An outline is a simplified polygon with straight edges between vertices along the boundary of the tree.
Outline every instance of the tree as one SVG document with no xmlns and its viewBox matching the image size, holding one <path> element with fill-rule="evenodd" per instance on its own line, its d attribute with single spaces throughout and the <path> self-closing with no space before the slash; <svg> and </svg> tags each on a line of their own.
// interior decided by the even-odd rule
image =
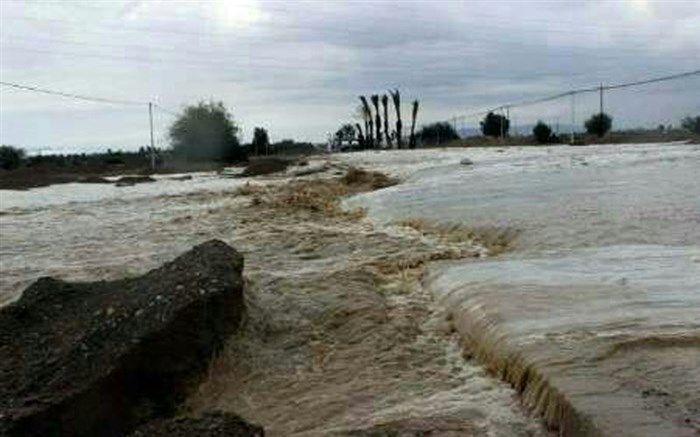
<svg viewBox="0 0 700 437">
<path fill-rule="evenodd" d="M 356 134 L 355 127 L 351 124 L 344 124 L 337 130 L 334 136 L 334 141 L 335 139 L 336 144 L 341 145 L 345 143 L 353 144 L 356 138 Z"/>
<path fill-rule="evenodd" d="M 358 135 L 358 141 L 360 148 L 364 148 L 366 147 L 365 142 L 365 138 L 363 134 L 362 129 L 359 123 L 355 123 Z"/>
<path fill-rule="evenodd" d="M 400 94 L 398 88 L 393 91 L 389 90 L 395 110 L 397 119 L 396 124 L 396 131 L 397 149 L 403 149 L 402 128 L 401 114 L 400 103 Z"/>
<path fill-rule="evenodd" d="M 373 147 L 374 145 L 373 131 L 374 129 L 371 110 L 367 100 L 365 96 L 360 96 L 363 108 L 363 117 L 365 120 L 365 137 L 368 147 Z"/>
<path fill-rule="evenodd" d="M 483 135 L 488 136 L 497 137 L 504 136 L 504 137 L 508 135 L 510 124 L 509 119 L 502 115 L 489 112 L 485 117 L 483 121 L 480 122 L 480 124 Z"/>
<path fill-rule="evenodd" d="M 6 145 L 2 145 L 0 148 L 0 168 L 7 170 L 17 169 L 25 158 L 25 153 L 22 149 L 15 147 Z"/>
<path fill-rule="evenodd" d="M 414 100 L 412 104 L 412 121 L 410 134 L 409 147 L 412 149 L 416 147 L 415 134 L 415 128 L 418 110 L 419 110 L 419 100 Z"/>
<path fill-rule="evenodd" d="M 266 129 L 257 126 L 254 130 L 254 134 L 252 144 L 252 148 L 255 155 L 261 155 L 261 151 L 267 154 L 270 145 L 268 133 Z"/>
<path fill-rule="evenodd" d="M 381 131 L 382 127 L 381 126 L 381 119 L 379 105 L 379 95 L 372 95 L 371 98 L 372 103 L 375 109 L 375 120 L 376 136 L 375 134 L 376 142 L 376 146 L 378 149 L 381 145 L 381 137 L 382 139 Z"/>
<path fill-rule="evenodd" d="M 612 118 L 608 115 L 604 113 L 600 113 L 592 116 L 584 123 L 586 130 L 589 134 L 594 134 L 599 137 L 603 137 L 612 127 Z"/>
<path fill-rule="evenodd" d="M 422 144 L 433 144 L 435 145 L 454 140 L 459 139 L 459 136 L 451 124 L 446 122 L 437 122 L 439 123 L 434 123 L 427 126 L 423 127 L 419 133 L 419 137 L 421 138 Z"/>
<path fill-rule="evenodd" d="M 683 118 L 681 122 L 681 126 L 685 129 L 696 134 L 700 135 L 700 116 L 690 117 L 692 116 L 688 116 Z"/>
<path fill-rule="evenodd" d="M 211 160 L 229 162 L 245 159 L 245 154 L 239 143 L 237 136 L 239 130 L 232 119 L 222 102 L 203 102 L 186 107 L 169 129 L 169 134 L 174 153 L 188 159 L 205 160 Z"/>
<path fill-rule="evenodd" d="M 384 112 L 384 133 L 386 144 L 388 148 L 392 148 L 392 142 L 390 133 L 389 129 L 388 118 L 388 98 L 386 94 L 382 94 L 381 100 Z"/>
<path fill-rule="evenodd" d="M 549 125 L 548 125 L 543 122 L 538 120 L 537 124 L 533 128 L 533 135 L 538 143 L 543 144 L 548 144 L 553 143 L 558 141 L 557 135 L 553 134 L 552 130 Z"/>
</svg>

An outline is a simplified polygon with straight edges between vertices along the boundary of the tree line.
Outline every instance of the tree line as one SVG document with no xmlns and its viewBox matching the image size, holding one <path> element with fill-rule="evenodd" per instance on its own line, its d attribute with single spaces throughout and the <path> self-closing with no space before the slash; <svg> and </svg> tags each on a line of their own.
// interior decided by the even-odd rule
<svg viewBox="0 0 700 437">
<path fill-rule="evenodd" d="M 411 119 L 410 132 L 407 145 L 404 137 L 401 104 L 401 95 L 399 89 L 388 90 L 388 94 L 374 94 L 369 97 L 359 96 L 360 103 L 359 112 L 362 123 L 345 123 L 336 132 L 332 140 L 336 146 L 346 145 L 351 148 L 360 149 L 396 148 L 400 149 L 416 147 L 416 122 L 420 105 L 418 100 L 413 100 L 411 104 Z M 393 105 L 395 116 L 393 127 L 390 122 L 389 99 Z"/>
</svg>

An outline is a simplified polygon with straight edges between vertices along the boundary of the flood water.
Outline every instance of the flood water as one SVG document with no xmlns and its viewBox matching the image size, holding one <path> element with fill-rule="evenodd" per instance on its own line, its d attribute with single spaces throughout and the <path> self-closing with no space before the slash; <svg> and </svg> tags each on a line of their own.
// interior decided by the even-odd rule
<svg viewBox="0 0 700 437">
<path fill-rule="evenodd" d="M 384 224 L 415 217 L 444 222 L 513 227 L 521 231 L 512 253 L 485 260 L 434 264 L 429 281 L 430 289 L 452 310 L 456 326 L 486 364 L 523 388 L 526 402 L 565 429 L 581 428 L 583 421 L 607 435 L 696 435 L 700 430 L 700 145 L 646 145 L 448 150 L 436 152 L 417 151 L 393 160 L 393 153 L 356 155 L 349 160 L 377 168 L 396 169 L 398 159 L 408 183 L 348 201 L 368 206 L 372 220 Z M 459 165 L 463 157 L 471 159 L 474 165 Z M 566 399 L 556 399 L 556 392 Z"/>
<path fill-rule="evenodd" d="M 660 144 L 615 146 L 486 148 L 357 153 L 334 156 L 334 160 L 400 175 L 405 183 L 347 200 L 348 206 L 367 206 L 369 218 L 381 227 L 406 218 L 516 228 L 520 232 L 513 251 L 493 258 L 433 263 L 425 285 L 451 313 L 455 327 L 480 362 L 520 389 L 524 402 L 563 430 L 590 430 L 616 436 L 696 435 L 700 430 L 700 145 Z M 235 213 L 237 197 L 224 195 L 247 181 L 217 178 L 214 174 L 197 174 L 188 182 L 165 178 L 154 183 L 118 188 L 110 185 L 68 184 L 23 191 L 0 191 L 0 305 L 11 301 L 38 276 L 50 275 L 73 280 L 108 279 L 143 273 L 211 237 L 231 242 L 236 231 L 227 215 Z M 474 165 L 459 164 L 468 157 Z"/>
</svg>

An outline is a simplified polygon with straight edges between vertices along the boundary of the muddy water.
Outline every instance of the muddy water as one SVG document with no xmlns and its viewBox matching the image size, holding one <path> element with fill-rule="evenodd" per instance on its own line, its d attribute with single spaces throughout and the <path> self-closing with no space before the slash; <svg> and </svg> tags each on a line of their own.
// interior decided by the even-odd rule
<svg viewBox="0 0 700 437">
<path fill-rule="evenodd" d="M 316 215 L 266 209 L 235 190 L 247 180 L 218 179 L 212 175 L 196 175 L 192 181 L 167 180 L 122 189 L 104 185 L 65 185 L 20 192 L 0 192 L 0 265 L 0 300 L 7 304 L 38 276 L 49 275 L 72 280 L 108 279 L 140 274 L 211 238 L 220 238 L 245 254 L 249 316 L 243 332 L 231 339 L 213 365 L 207 379 L 188 402 L 187 409 L 206 410 L 214 408 L 232 411 L 264 426 L 268 435 L 322 436 L 357 432 L 421 432 L 435 435 L 546 436 L 540 422 L 524 412 L 512 388 L 489 376 L 482 367 L 463 359 L 445 312 L 410 272 L 399 271 L 389 277 L 378 274 L 374 265 L 412 265 L 411 257 L 429 257 L 437 249 L 428 242 L 397 232 L 384 232 L 363 221 L 350 221 Z M 284 184 L 289 179 L 272 177 L 253 183 Z"/>
<path fill-rule="evenodd" d="M 516 227 L 522 231 L 513 253 L 477 262 L 453 262 L 434 265 L 428 284 L 436 297 L 451 309 L 456 327 L 475 356 L 522 392 L 524 402 L 568 435 L 697 435 L 700 431 L 700 176 L 700 145 L 627 145 L 618 146 L 487 149 L 407 153 L 398 167 L 391 153 L 355 155 L 346 159 L 369 166 L 403 172 L 408 183 L 353 199 L 348 204 L 368 206 L 373 221 L 384 224 L 411 217 L 464 223 Z M 465 156 L 475 162 L 471 167 L 458 164 Z"/>
</svg>

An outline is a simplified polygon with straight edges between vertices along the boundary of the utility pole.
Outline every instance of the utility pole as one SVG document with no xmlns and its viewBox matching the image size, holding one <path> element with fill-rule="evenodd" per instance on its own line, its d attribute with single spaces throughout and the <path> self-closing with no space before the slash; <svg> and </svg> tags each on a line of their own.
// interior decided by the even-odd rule
<svg viewBox="0 0 700 437">
<path fill-rule="evenodd" d="M 504 138 L 504 114 L 503 107 L 501 107 L 500 127 L 500 137 L 502 141 Z"/>
<path fill-rule="evenodd" d="M 153 125 L 153 120 L 152 107 L 153 105 L 150 101 L 148 104 L 149 115 L 150 133 L 150 145 L 151 167 L 152 171 L 155 171 L 156 163 L 154 140 Z"/>
<path fill-rule="evenodd" d="M 601 82 L 600 87 L 600 110 L 599 112 L 601 116 L 603 113 L 603 85 Z"/>
<path fill-rule="evenodd" d="M 571 94 L 571 108 L 570 112 L 571 116 L 570 133 L 570 144 L 573 145 L 575 141 L 574 135 L 575 123 L 575 94 L 573 91 Z"/>
</svg>

